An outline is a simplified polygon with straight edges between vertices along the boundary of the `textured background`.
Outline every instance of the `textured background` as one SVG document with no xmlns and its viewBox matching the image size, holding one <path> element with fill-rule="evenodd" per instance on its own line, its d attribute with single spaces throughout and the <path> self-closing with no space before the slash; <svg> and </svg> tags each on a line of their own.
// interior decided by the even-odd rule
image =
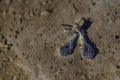
<svg viewBox="0 0 120 80">
<path fill-rule="evenodd" d="M 0 0 L 0 42 L 1 40 L 0 47 L 0 80 L 120 80 L 120 0 Z M 65 32 L 64 34 L 64 28 L 60 25 L 64 23 L 69 24 L 73 24 L 74 21 L 82 17 L 87 18 L 91 18 L 92 22 L 93 22 L 89 29 L 87 30 L 90 40 L 94 42 L 99 51 L 98 55 L 92 60 L 82 58 L 81 46 L 82 45 L 78 44 L 73 55 L 68 56 L 64 57 L 59 56 L 59 51 L 58 51 L 60 47 L 66 40 L 70 38 Z M 8 49 L 4 48 L 3 49 L 3 45 L 8 45 L 9 47 Z"/>
</svg>

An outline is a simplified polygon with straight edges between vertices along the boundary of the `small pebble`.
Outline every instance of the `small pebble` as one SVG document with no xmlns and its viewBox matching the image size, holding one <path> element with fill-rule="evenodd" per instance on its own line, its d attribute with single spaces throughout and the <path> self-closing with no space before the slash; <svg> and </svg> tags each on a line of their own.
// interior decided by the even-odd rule
<svg viewBox="0 0 120 80">
<path fill-rule="evenodd" d="M 17 80 L 17 76 L 13 76 L 12 80 Z"/>
<path fill-rule="evenodd" d="M 7 45 L 2 41 L 0 41 L 0 48 L 7 48 L 9 46 Z"/>
<path fill-rule="evenodd" d="M 6 5 L 7 4 L 11 4 L 12 0 L 5 0 Z"/>
<path fill-rule="evenodd" d="M 48 13 L 46 10 L 42 10 L 44 11 L 41 11 L 41 16 L 45 16 L 49 14 Z"/>
</svg>

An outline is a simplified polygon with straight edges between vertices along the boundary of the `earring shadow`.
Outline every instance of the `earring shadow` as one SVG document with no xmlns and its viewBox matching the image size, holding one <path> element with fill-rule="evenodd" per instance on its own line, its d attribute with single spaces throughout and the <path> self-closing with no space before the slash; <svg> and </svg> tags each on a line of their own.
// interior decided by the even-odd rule
<svg viewBox="0 0 120 80">
<path fill-rule="evenodd" d="M 95 58 L 99 51 L 95 44 L 90 40 L 87 34 L 87 29 L 91 27 L 89 26 L 91 26 L 93 22 L 90 20 L 88 19 L 87 21 L 85 18 L 81 18 L 84 20 L 84 24 L 82 25 L 80 30 L 83 31 L 84 31 L 85 35 L 86 36 L 84 36 L 87 42 L 91 45 L 95 52 L 94 56 L 92 57 Z"/>
<path fill-rule="evenodd" d="M 94 43 L 90 40 L 87 34 L 87 31 L 84 35 L 85 42 L 87 42 L 91 47 L 93 51 L 94 49 L 94 56 L 93 54 L 92 59 L 95 58 L 98 53 L 98 49 Z M 89 47 L 89 46 L 88 45 L 88 47 Z"/>
<path fill-rule="evenodd" d="M 91 26 L 93 22 L 89 19 L 87 21 L 85 18 L 81 18 L 84 20 L 84 24 L 81 26 L 81 30 L 87 31 L 87 29 Z"/>
</svg>

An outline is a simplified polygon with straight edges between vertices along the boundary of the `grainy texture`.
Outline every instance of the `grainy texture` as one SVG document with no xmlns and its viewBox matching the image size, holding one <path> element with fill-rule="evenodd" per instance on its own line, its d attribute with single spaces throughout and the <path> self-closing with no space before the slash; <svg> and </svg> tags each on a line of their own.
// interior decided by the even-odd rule
<svg viewBox="0 0 120 80">
<path fill-rule="evenodd" d="M 1 38 L 0 39 L 4 44 L 9 46 L 9 48 L 0 48 L 0 80 L 120 80 L 120 0 L 63 0 L 0 0 L 0 34 Z M 60 24 L 73 24 L 74 21 L 80 19 L 82 16 L 86 19 L 91 18 L 92 22 L 91 26 L 87 29 L 87 33 L 91 41 L 95 43 L 99 51 L 98 55 L 92 60 L 82 58 L 81 45 L 77 44 L 74 54 L 66 57 L 61 57 L 59 51 L 60 46 L 68 39 L 72 37 L 64 33 L 64 28 Z"/>
</svg>

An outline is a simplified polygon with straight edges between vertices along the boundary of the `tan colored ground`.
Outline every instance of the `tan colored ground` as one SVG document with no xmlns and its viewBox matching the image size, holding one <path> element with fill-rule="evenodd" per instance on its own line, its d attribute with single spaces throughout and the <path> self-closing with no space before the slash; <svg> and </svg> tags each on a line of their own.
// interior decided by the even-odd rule
<svg viewBox="0 0 120 80">
<path fill-rule="evenodd" d="M 4 48 L 0 46 L 0 80 L 120 80 L 120 0 L 0 0 L 0 39 L 3 44 L 1 45 L 9 45 L 10 50 L 5 47 Z M 82 58 L 82 54 L 80 44 L 78 44 L 73 55 L 65 57 L 59 56 L 59 47 L 70 37 L 64 32 L 64 28 L 60 25 L 64 23 L 67 24 L 73 24 L 74 21 L 82 17 L 87 19 L 90 18 L 93 22 L 89 29 L 87 30 L 89 38 L 94 42 L 99 50 L 98 55 L 92 60 Z"/>
</svg>

